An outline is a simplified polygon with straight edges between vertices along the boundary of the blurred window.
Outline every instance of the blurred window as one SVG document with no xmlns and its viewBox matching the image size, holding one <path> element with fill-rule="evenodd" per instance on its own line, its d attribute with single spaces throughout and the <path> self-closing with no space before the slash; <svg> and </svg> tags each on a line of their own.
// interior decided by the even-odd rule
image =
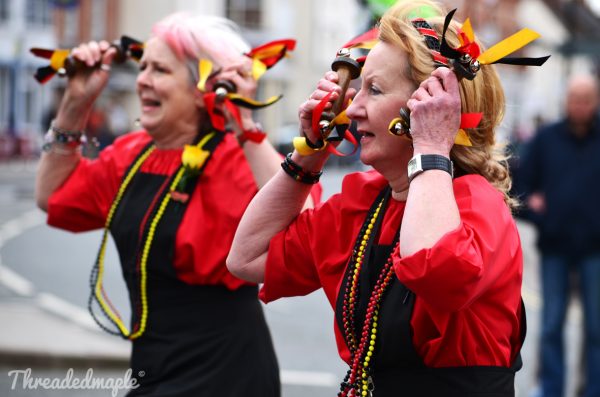
<svg viewBox="0 0 600 397">
<path fill-rule="evenodd" d="M 244 28 L 251 29 L 259 29 L 261 25 L 262 14 L 261 9 L 261 0 L 226 0 L 226 16 Z"/>
<path fill-rule="evenodd" d="M 92 9 L 91 13 L 92 17 L 90 22 L 91 24 L 91 38 L 97 40 L 101 40 L 106 39 L 107 32 L 106 31 L 106 16 L 107 5 L 106 0 L 94 0 L 92 3 Z"/>
<path fill-rule="evenodd" d="M 0 64 L 0 103 L 6 104 L 10 104 L 10 92 L 11 88 L 10 83 L 10 71 L 8 67 Z M 6 127 L 8 119 L 9 106 L 0 106 L 0 135 Z"/>
<path fill-rule="evenodd" d="M 26 5 L 26 20 L 28 25 L 41 26 L 52 26 L 52 20 L 50 0 L 27 0 Z"/>
<path fill-rule="evenodd" d="M 8 19 L 9 15 L 9 5 L 8 0 L 0 0 L 0 21 L 3 21 Z"/>
<path fill-rule="evenodd" d="M 62 26 L 63 32 L 61 37 L 59 37 L 59 45 L 62 47 L 72 47 L 81 43 L 78 37 L 79 27 L 79 8 L 74 7 L 64 9 L 63 19 Z"/>
</svg>

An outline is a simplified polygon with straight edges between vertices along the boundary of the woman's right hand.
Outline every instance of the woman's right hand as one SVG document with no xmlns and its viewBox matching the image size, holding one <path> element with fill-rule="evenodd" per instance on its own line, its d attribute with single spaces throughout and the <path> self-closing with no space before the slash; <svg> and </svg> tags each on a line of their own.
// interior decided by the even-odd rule
<svg viewBox="0 0 600 397">
<path fill-rule="evenodd" d="M 55 123 L 61 128 L 73 130 L 79 130 L 83 129 L 87 120 L 87 116 L 95 101 L 107 84 L 110 73 L 110 66 L 116 54 L 117 50 L 106 41 L 98 42 L 92 41 L 88 43 L 84 43 L 73 49 L 71 56 L 86 65 L 83 69 L 79 68 L 74 75 L 69 77 L 64 96 L 58 111 Z M 97 65 L 107 65 L 102 68 Z"/>
<path fill-rule="evenodd" d="M 300 105 L 298 115 L 299 115 L 300 127 L 301 131 L 313 142 L 317 140 L 320 136 L 320 131 L 312 131 L 312 115 L 314 110 L 324 97 L 330 93 L 332 93 L 323 111 L 331 110 L 333 104 L 341 93 L 341 88 L 338 84 L 338 74 L 333 71 L 328 71 L 323 78 L 319 80 L 317 87 L 305 102 Z M 356 90 L 352 88 L 349 88 L 346 93 L 346 101 L 351 98 L 356 94 Z"/>
</svg>

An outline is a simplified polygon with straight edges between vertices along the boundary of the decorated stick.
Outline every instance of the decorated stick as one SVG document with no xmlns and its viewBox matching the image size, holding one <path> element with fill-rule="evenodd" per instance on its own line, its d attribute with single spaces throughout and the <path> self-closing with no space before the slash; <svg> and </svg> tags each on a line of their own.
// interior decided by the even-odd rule
<svg viewBox="0 0 600 397">
<path fill-rule="evenodd" d="M 338 84 L 341 88 L 340 94 L 333 104 L 330 112 L 323 113 L 319 124 L 321 135 L 321 139 L 332 141 L 342 141 L 344 137 L 337 134 L 336 130 L 330 127 L 331 121 L 342 111 L 347 90 L 351 81 L 359 77 L 361 72 L 361 65 L 354 59 L 350 57 L 350 49 L 345 47 L 339 50 L 336 57 L 331 66 L 332 70 L 337 72 L 338 76 Z"/>
<path fill-rule="evenodd" d="M 39 57 L 49 59 L 51 63 L 47 66 L 38 68 L 34 76 L 39 83 L 45 83 L 57 74 L 61 77 L 74 75 L 78 71 L 88 68 L 85 64 L 71 56 L 71 51 L 63 49 L 54 49 L 30 48 L 31 53 Z M 129 58 L 139 60 L 143 52 L 143 43 L 128 36 L 123 36 L 118 40 L 114 41 L 110 46 L 117 49 L 117 54 L 114 60 L 117 63 L 123 63 Z M 98 63 L 94 68 L 101 67 Z"/>
</svg>

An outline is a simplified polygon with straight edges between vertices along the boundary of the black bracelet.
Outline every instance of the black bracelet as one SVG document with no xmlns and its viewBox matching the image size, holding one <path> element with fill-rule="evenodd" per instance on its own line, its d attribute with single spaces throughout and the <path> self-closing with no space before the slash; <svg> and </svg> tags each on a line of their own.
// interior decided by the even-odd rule
<svg viewBox="0 0 600 397">
<path fill-rule="evenodd" d="M 292 153 L 289 153 L 281 164 L 282 169 L 291 177 L 295 180 L 302 183 L 309 184 L 314 184 L 318 183 L 320 178 L 322 174 L 322 171 L 316 172 L 309 172 L 304 170 L 301 166 L 294 162 L 291 158 Z"/>
</svg>

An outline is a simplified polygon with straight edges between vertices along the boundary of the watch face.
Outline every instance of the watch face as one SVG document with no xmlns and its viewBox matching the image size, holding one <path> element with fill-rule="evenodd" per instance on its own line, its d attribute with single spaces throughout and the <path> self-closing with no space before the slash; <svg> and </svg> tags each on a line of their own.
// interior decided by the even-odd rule
<svg viewBox="0 0 600 397">
<path fill-rule="evenodd" d="M 415 155 L 408 163 L 408 174 L 409 178 L 414 174 L 420 171 L 422 171 L 421 160 L 420 162 L 421 159 L 419 155 Z"/>
<path fill-rule="evenodd" d="M 417 165 L 415 160 L 413 159 L 411 159 L 408 164 L 408 174 L 409 176 L 413 174 L 417 169 Z"/>
</svg>

